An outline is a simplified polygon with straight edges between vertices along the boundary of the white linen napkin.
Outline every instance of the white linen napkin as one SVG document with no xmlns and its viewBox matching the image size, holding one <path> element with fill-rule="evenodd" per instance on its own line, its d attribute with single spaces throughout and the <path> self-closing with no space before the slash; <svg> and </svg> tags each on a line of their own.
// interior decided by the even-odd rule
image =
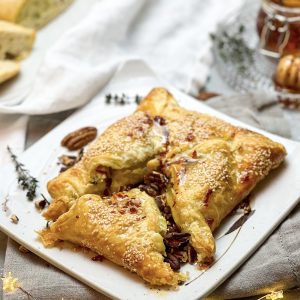
<svg viewBox="0 0 300 300">
<path fill-rule="evenodd" d="M 33 88 L 25 99 L 15 99 L 11 102 L 0 101 L 0 162 L 4 163 L 7 159 L 6 145 L 10 145 L 16 154 L 20 153 L 24 147 L 27 118 L 17 115 L 7 116 L 3 114 L 45 114 L 65 110 L 83 105 L 93 98 L 109 80 L 120 63 L 131 58 L 142 58 L 150 64 L 160 76 L 179 88 L 191 93 L 196 93 L 198 88 L 206 81 L 211 61 L 209 32 L 213 32 L 217 24 L 231 12 L 239 7 L 243 0 L 230 0 L 226 1 L 212 0 L 203 1 L 193 0 L 186 1 L 176 0 L 171 1 L 165 0 L 156 1 L 138 0 L 99 0 L 88 15 L 60 38 L 47 53 L 37 75 Z M 2 259 L 5 248 L 5 238 L 1 233 L 0 238 L 0 266 L 2 266 Z"/>
<path fill-rule="evenodd" d="M 95 96 L 108 81 L 120 63 L 132 57 L 145 59 L 160 76 L 180 89 L 190 93 L 196 93 L 198 89 L 206 80 L 211 62 L 209 33 L 214 31 L 218 22 L 224 19 L 231 12 L 239 7 L 243 0 L 229 0 L 225 1 L 213 0 L 202 1 L 196 0 L 183 1 L 179 0 L 162 0 L 158 1 L 136 0 L 102 0 L 95 4 L 86 18 L 63 35 L 55 45 L 49 50 L 39 71 L 32 90 L 25 100 L 19 104 L 0 103 L 0 113 L 45 114 L 65 110 L 83 105 Z"/>
<path fill-rule="evenodd" d="M 300 239 L 297 234 L 300 230 L 300 203 L 290 215 L 253 255 L 239 268 L 237 272 L 224 282 L 207 300 L 238 299 L 244 297 L 262 294 L 266 294 L 279 289 L 291 289 L 300 286 Z M 4 272 L 11 272 L 22 282 L 24 289 L 32 294 L 35 299 L 44 300 L 70 299 L 106 300 L 110 299 L 99 293 L 47 263 L 32 253 L 23 254 L 18 249 L 19 245 L 10 239 L 7 247 Z M 216 97 L 207 101 L 208 105 L 253 126 L 279 134 L 290 137 L 290 128 L 279 106 L 269 106 L 271 100 L 264 96 L 250 95 L 233 95 Z M 15 293 L 3 295 L 3 300 L 28 300 L 27 295 L 19 290 Z M 293 298 L 286 299 L 300 299 L 299 294 Z"/>
</svg>

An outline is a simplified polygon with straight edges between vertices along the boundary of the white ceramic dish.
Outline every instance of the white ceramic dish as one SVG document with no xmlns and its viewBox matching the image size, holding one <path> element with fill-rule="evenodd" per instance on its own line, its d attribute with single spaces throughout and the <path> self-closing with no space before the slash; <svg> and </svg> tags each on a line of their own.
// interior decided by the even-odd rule
<svg viewBox="0 0 300 300">
<path fill-rule="evenodd" d="M 45 249 L 38 240 L 35 231 L 44 227 L 46 222 L 35 208 L 33 203 L 26 200 L 25 193 L 17 187 L 16 177 L 12 164 L 6 166 L 1 169 L 0 176 L 2 190 L 0 199 L 4 199 L 7 193 L 9 198 L 8 202 L 9 212 L 0 211 L 0 229 L 33 252 L 59 268 L 97 290 L 111 297 L 119 299 L 154 299 L 158 298 L 169 299 L 200 299 L 209 294 L 242 264 L 288 214 L 297 203 L 300 195 L 300 144 L 250 127 L 226 116 L 212 109 L 192 98 L 159 81 L 152 72 L 145 65 L 138 61 L 133 61 L 124 65 L 117 73 L 112 81 L 100 95 L 91 103 L 74 114 L 31 147 L 19 157 L 33 175 L 39 179 L 40 192 L 47 195 L 46 186 L 47 181 L 58 173 L 57 157 L 66 151 L 60 147 L 60 141 L 66 133 L 85 125 L 95 125 L 101 131 L 116 120 L 131 113 L 134 109 L 135 105 L 122 106 L 104 105 L 104 95 L 108 93 L 124 93 L 130 95 L 140 94 L 145 96 L 153 86 L 166 86 L 174 95 L 184 107 L 214 115 L 233 124 L 249 128 L 262 133 L 271 138 L 285 145 L 288 155 L 283 166 L 271 173 L 253 192 L 251 204 L 255 212 L 240 229 L 224 236 L 226 231 L 239 216 L 235 214 L 226 219 L 216 234 L 217 244 L 216 263 L 205 272 L 197 270 L 195 266 L 187 265 L 181 270 L 189 272 L 190 280 L 175 291 L 171 291 L 151 289 L 137 276 L 107 261 L 95 262 L 82 254 L 66 249 Z M 13 224 L 10 220 L 10 214 L 16 214 L 20 220 L 18 224 Z"/>
</svg>

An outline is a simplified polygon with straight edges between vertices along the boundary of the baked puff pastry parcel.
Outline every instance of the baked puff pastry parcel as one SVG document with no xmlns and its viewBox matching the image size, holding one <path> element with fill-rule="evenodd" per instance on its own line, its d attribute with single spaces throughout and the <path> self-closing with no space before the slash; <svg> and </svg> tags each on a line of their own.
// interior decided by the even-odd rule
<svg viewBox="0 0 300 300">
<path fill-rule="evenodd" d="M 137 112 L 132 115 L 118 121 L 109 127 L 104 132 L 89 148 L 83 156 L 82 160 L 73 167 L 67 170 L 48 182 L 48 190 L 53 200 L 48 210 L 44 215 L 48 220 L 55 220 L 70 208 L 76 199 L 85 194 L 94 193 L 101 195 L 108 195 L 114 192 L 118 192 L 122 187 L 136 184 L 142 181 L 146 170 L 146 163 L 157 154 L 165 150 L 166 138 L 164 134 L 164 128 L 147 114 L 142 112 Z"/>
<path fill-rule="evenodd" d="M 156 285 L 177 285 L 185 276 L 178 272 L 182 263 L 187 262 L 206 264 L 212 262 L 215 251 L 214 231 L 225 217 L 246 197 L 259 181 L 282 162 L 286 154 L 283 146 L 257 133 L 233 126 L 223 121 L 208 115 L 184 109 L 180 106 L 169 92 L 162 88 L 156 88 L 142 101 L 134 114 L 117 122 L 108 128 L 87 151 L 80 162 L 48 183 L 48 190 L 53 199 L 45 216 L 55 222 L 40 234 L 45 246 L 54 246 L 57 240 L 66 240 L 89 248 L 110 260 L 137 273 L 145 280 Z"/>
<path fill-rule="evenodd" d="M 128 192 L 119 192 L 110 197 L 102 198 L 98 195 L 88 194 L 81 197 L 73 204 L 69 211 L 59 217 L 51 226 L 49 230 L 44 230 L 40 234 L 45 246 L 53 246 L 57 242 L 62 240 L 86 247 L 102 255 L 106 258 L 119 265 L 123 266 L 129 270 L 136 273 L 149 283 L 155 285 L 171 285 L 176 286 L 180 281 L 184 281 L 186 277 L 180 273 L 174 272 L 168 263 L 164 262 L 165 248 L 163 241 L 163 237 L 167 230 L 167 225 L 166 221 L 161 214 L 153 198 L 138 189 L 133 189 Z"/>
</svg>

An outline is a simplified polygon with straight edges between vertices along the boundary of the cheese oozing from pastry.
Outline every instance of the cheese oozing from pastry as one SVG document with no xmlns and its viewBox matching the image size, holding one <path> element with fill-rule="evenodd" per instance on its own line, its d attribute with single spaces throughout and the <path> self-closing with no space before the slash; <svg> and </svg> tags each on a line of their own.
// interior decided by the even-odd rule
<svg viewBox="0 0 300 300">
<path fill-rule="evenodd" d="M 76 199 L 81 196 L 88 193 L 95 193 L 100 195 L 118 192 L 120 188 L 129 185 L 133 185 L 141 182 L 146 171 L 146 165 L 148 161 L 161 152 L 165 150 L 166 139 L 164 135 L 164 128 L 143 112 L 137 112 L 130 116 L 122 119 L 118 121 L 106 129 L 93 144 L 91 144 L 87 151 L 83 156 L 82 160 L 73 167 L 62 173 L 48 183 L 48 190 L 53 200 L 48 210 L 44 215 L 48 219 L 56 220 L 62 213 L 66 212 Z"/>
</svg>

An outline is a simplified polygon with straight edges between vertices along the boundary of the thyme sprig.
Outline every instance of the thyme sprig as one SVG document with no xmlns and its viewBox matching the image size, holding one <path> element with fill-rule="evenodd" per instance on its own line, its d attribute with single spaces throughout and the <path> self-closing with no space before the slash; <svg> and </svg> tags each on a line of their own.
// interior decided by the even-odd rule
<svg viewBox="0 0 300 300">
<path fill-rule="evenodd" d="M 220 57 L 225 63 L 229 62 L 236 65 L 240 73 L 245 73 L 247 66 L 251 65 L 254 61 L 254 53 L 255 53 L 254 49 L 249 48 L 245 40 L 243 35 L 245 31 L 244 25 L 241 25 L 236 33 L 231 35 L 224 30 L 218 35 L 211 34 L 211 38 L 216 45 Z"/>
<path fill-rule="evenodd" d="M 142 98 L 140 95 L 131 96 L 125 95 L 127 94 L 122 93 L 121 96 L 117 94 L 109 94 L 105 95 L 105 103 L 109 105 L 109 104 L 122 105 L 130 104 L 134 102 L 135 103 L 138 105 L 140 102 Z"/>
<path fill-rule="evenodd" d="M 38 181 L 35 177 L 31 176 L 29 172 L 22 163 L 19 162 L 16 155 L 14 154 L 9 146 L 7 146 L 7 149 L 13 162 L 15 166 L 15 170 L 17 174 L 17 178 L 19 186 L 24 190 L 27 190 L 26 196 L 29 201 L 31 201 L 35 198 L 36 194 L 36 190 L 38 185 Z"/>
</svg>

